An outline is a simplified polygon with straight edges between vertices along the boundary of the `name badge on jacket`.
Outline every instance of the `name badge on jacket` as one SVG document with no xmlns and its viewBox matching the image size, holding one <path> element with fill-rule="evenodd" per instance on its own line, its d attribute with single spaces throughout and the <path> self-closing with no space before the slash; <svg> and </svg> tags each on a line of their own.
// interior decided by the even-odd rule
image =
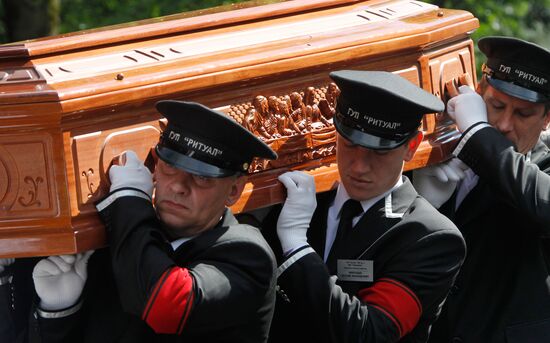
<svg viewBox="0 0 550 343">
<path fill-rule="evenodd" d="M 373 260 L 347 260 L 337 259 L 337 276 L 339 280 L 346 281 L 373 282 Z"/>
</svg>

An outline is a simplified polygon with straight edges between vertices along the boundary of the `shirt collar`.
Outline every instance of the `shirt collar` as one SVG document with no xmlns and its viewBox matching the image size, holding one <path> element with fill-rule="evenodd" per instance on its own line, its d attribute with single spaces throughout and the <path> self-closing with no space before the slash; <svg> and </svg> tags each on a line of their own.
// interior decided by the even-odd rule
<svg viewBox="0 0 550 343">
<path fill-rule="evenodd" d="M 194 238 L 196 236 L 191 236 L 193 237 L 185 237 L 177 239 L 169 243 L 171 244 L 174 251 L 181 245 L 186 242 Z"/>
<path fill-rule="evenodd" d="M 343 205 L 350 197 L 348 193 L 341 182 L 338 186 L 336 195 L 334 199 L 333 206 L 331 206 L 332 214 L 331 212 L 331 217 L 335 218 L 339 218 L 339 214 L 341 209 Z M 361 205 L 363 209 L 363 213 L 367 211 L 377 202 L 381 199 L 385 197 L 403 184 L 403 179 L 401 175 L 398 180 L 394 186 L 390 189 L 384 193 L 375 197 L 368 199 L 360 201 Z"/>
<path fill-rule="evenodd" d="M 183 237 L 175 240 L 171 242 L 170 243 L 174 251 L 180 246 L 184 243 L 198 236 L 199 235 L 194 235 L 196 236 L 187 237 Z M 227 208 L 224 212 L 225 213 L 221 216 L 219 222 L 213 227 L 219 227 L 217 226 L 223 225 L 225 219 L 229 217 L 225 214 L 227 213 Z"/>
</svg>

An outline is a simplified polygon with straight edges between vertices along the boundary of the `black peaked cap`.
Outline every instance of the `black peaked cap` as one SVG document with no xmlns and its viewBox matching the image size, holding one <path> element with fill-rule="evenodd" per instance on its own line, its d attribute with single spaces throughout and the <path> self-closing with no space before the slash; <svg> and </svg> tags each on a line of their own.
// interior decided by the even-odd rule
<svg viewBox="0 0 550 343">
<path fill-rule="evenodd" d="M 444 105 L 441 100 L 400 76 L 389 72 L 377 71 L 340 70 L 330 73 L 330 76 L 341 90 L 337 103 L 337 112 L 334 118 L 334 123 L 337 130 L 342 136 L 356 144 L 375 150 L 386 150 L 395 148 L 401 145 L 417 131 L 424 114 L 444 111 Z"/>
<path fill-rule="evenodd" d="M 539 103 L 550 101 L 550 51 L 538 45 L 512 37 L 504 37 L 493 36 L 480 39 L 478 43 L 479 48 L 486 55 L 487 59 L 482 71 L 486 74 L 487 80 L 493 87 L 509 95 L 532 102 Z"/>
<path fill-rule="evenodd" d="M 247 172 L 252 159 L 256 157 L 271 159 L 276 159 L 277 155 L 273 150 L 253 134 L 238 123 L 223 113 L 213 110 L 199 103 L 173 100 L 163 100 L 156 103 L 156 109 L 169 121 L 156 148 L 157 156 L 167 163 L 191 173 L 208 177 L 224 177 Z"/>
</svg>

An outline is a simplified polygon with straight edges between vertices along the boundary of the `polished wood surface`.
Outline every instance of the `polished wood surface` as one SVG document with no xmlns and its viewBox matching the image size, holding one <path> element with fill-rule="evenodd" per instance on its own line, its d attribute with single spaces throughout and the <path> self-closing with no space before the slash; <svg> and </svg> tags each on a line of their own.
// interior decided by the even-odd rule
<svg viewBox="0 0 550 343">
<path fill-rule="evenodd" d="M 305 170 L 314 175 L 318 191 L 330 190 L 337 180 L 334 151 L 335 133 L 330 119 L 334 93 L 327 73 L 339 69 L 385 70 L 395 72 L 445 100 L 449 95 L 445 85 L 465 74 L 476 80 L 470 33 L 478 27 L 477 19 L 468 12 L 442 8 L 416 1 L 394 0 L 390 1 L 300 0 L 238 9 L 227 12 L 197 13 L 0 46 L 0 258 L 69 253 L 95 248 L 104 243 L 104 231 L 93 204 L 101 198 L 106 171 L 113 157 L 128 149 L 135 150 L 143 160 L 157 140 L 163 124 L 154 108 L 155 102 L 162 99 L 177 99 L 197 101 L 224 112 L 260 136 L 278 152 L 280 159 L 274 162 L 257 161 L 253 164 L 245 192 L 233 209 L 237 212 L 268 206 L 283 200 L 283 189 L 275 177 L 286 170 Z M 405 166 L 408 170 L 446 159 L 459 135 L 446 114 L 429 114 L 423 120 L 424 140 L 414 160 Z M 267 111 L 263 112 L 262 98 L 267 99 Z"/>
</svg>

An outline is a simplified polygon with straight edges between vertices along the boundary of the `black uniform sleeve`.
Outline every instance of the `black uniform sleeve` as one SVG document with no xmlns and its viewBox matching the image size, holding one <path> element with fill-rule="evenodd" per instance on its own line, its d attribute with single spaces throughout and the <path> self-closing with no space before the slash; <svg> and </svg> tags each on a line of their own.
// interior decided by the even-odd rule
<svg viewBox="0 0 550 343">
<path fill-rule="evenodd" d="M 275 280 L 274 276 L 275 266 L 274 257 L 269 255 L 261 246 L 236 239 L 211 247 L 206 260 L 193 261 L 188 267 L 195 281 L 194 290 L 194 308 L 189 319 L 189 331 L 198 336 L 214 329 L 221 329 L 247 326 L 251 330 L 259 330 L 260 326 L 252 324 L 260 322 L 260 318 L 271 317 L 273 308 L 269 306 L 274 301 Z M 260 331 L 253 336 L 261 337 Z M 261 328 L 267 335 L 268 329 Z"/>
<path fill-rule="evenodd" d="M 272 255 L 258 245 L 251 244 L 245 240 L 228 241 L 210 246 L 208 252 L 189 261 L 174 261 L 172 257 L 173 252 L 160 231 L 160 223 L 150 202 L 142 197 L 120 197 L 100 212 L 107 225 L 114 274 L 124 310 L 139 316 L 157 333 L 184 333 L 206 331 L 233 325 L 237 322 L 249 322 L 264 300 L 267 289 L 271 287 L 275 265 Z"/>
<path fill-rule="evenodd" d="M 30 319 L 30 323 L 29 342 L 52 343 L 68 343 L 82 341 L 83 316 L 78 304 L 76 308 L 67 309 L 72 312 L 67 315 L 63 313 L 65 311 L 54 312 L 48 313 L 48 317 L 44 317 L 38 313 L 39 311 L 35 305 L 34 312 Z"/>
<path fill-rule="evenodd" d="M 461 160 L 471 167 L 473 171 L 501 192 L 502 199 L 532 219 L 540 223 L 546 234 L 550 234 L 550 157 L 547 153 L 546 161 L 540 166 L 527 160 L 524 155 L 515 151 L 512 142 L 507 139 L 495 129 L 491 127 L 484 127 L 470 137 L 463 138 L 455 152 Z"/>
<path fill-rule="evenodd" d="M 11 283 L 7 283 L 0 285 L 0 342 L 15 342 L 15 328 L 14 315 L 13 310 L 11 304 Z M 7 274 L 4 276 L 8 277 Z"/>
<path fill-rule="evenodd" d="M 35 295 L 34 286 L 32 279 L 32 271 L 37 258 L 17 258 L 13 264 L 5 269 L 0 276 L 3 280 L 2 285 L 0 285 L 0 342 L 27 342 L 29 329 L 32 301 Z"/>
<path fill-rule="evenodd" d="M 330 275 L 322 259 L 310 248 L 295 252 L 287 261 L 295 259 L 279 277 L 279 284 L 288 296 L 295 309 L 308 309 L 302 315 L 311 326 L 307 330 L 316 330 L 321 337 L 330 337 L 332 342 L 396 342 L 414 329 L 424 311 L 432 310 L 442 303 L 454 280 L 465 255 L 465 246 L 463 240 L 456 230 L 435 232 L 417 241 L 388 261 L 383 275 L 378 275 L 372 285 L 361 290 L 355 295 L 346 293 L 336 283 L 336 277 Z M 296 258 L 296 254 L 304 256 Z"/>
<path fill-rule="evenodd" d="M 184 309 L 178 315 L 185 316 L 188 302 L 193 300 L 188 297 L 192 288 L 193 281 L 189 274 L 186 270 L 178 270 L 170 256 L 166 240 L 159 229 L 160 225 L 157 219 L 153 206 L 149 200 L 139 195 L 139 191 L 135 190 L 137 196 L 112 197 L 116 192 L 112 194 L 97 205 L 101 218 L 106 224 L 108 240 L 111 252 L 113 272 L 116 284 L 119 290 L 121 303 L 124 311 L 139 316 L 145 319 L 150 310 L 150 304 L 149 299 L 156 297 L 159 288 L 171 274 L 174 279 L 179 278 L 177 285 L 183 287 L 181 302 Z M 167 325 L 153 329 L 161 331 L 168 329 Z M 171 333 L 176 332 L 179 328 L 169 327 Z M 181 317 L 177 317 L 177 322 L 181 321 Z M 176 313 L 172 313 L 175 318 Z"/>
</svg>

